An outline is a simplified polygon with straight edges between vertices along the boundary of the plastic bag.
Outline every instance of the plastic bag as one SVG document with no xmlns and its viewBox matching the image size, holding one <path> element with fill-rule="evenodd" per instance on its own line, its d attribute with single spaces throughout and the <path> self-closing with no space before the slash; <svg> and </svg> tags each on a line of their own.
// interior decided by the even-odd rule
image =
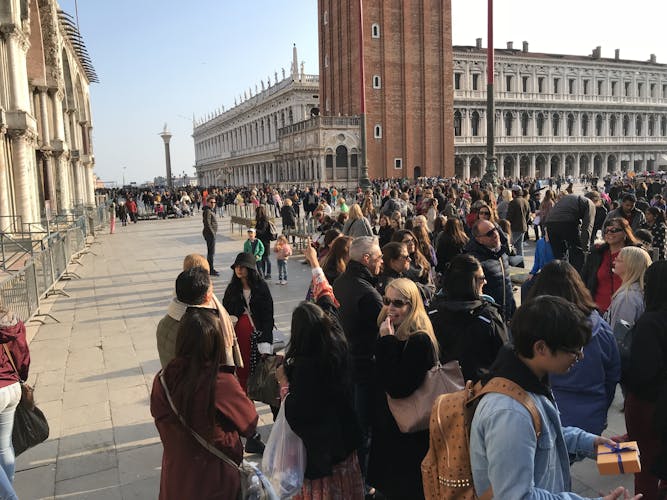
<svg viewBox="0 0 667 500">
<path fill-rule="evenodd" d="M 303 484 L 306 462 L 306 451 L 302 440 L 292 431 L 285 417 L 285 401 L 280 406 L 279 412 L 274 423 L 264 451 L 262 462 L 262 469 L 272 485 L 276 493 L 281 499 L 289 498 L 299 492 Z"/>
</svg>

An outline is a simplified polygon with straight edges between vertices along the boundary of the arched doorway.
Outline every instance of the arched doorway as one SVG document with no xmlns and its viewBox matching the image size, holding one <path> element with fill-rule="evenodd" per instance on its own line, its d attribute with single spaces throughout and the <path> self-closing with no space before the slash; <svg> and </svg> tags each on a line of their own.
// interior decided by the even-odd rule
<svg viewBox="0 0 667 500">
<path fill-rule="evenodd" d="M 509 178 L 513 177 L 514 162 L 514 158 L 513 157 L 509 155 L 505 155 L 503 161 L 503 169 L 502 173 L 504 178 Z"/>
<path fill-rule="evenodd" d="M 458 179 L 462 179 L 464 178 L 464 174 L 463 170 L 464 166 L 464 162 L 462 158 L 456 155 L 455 160 L 455 177 Z"/>
<path fill-rule="evenodd" d="M 599 177 L 602 175 L 602 163 L 603 163 L 601 155 L 595 155 L 594 157 L 593 164 L 594 162 L 593 168 L 593 172 L 594 176 Z"/>
<path fill-rule="evenodd" d="M 614 155 L 609 155 L 607 161 L 607 172 L 610 173 L 614 173 L 617 169 L 617 157 Z"/>
<path fill-rule="evenodd" d="M 520 172 L 519 170 L 520 177 L 528 177 L 530 174 L 530 159 L 528 156 L 524 155 L 520 157 Z"/>
<path fill-rule="evenodd" d="M 551 157 L 550 164 L 551 169 L 550 167 L 549 177 L 554 177 L 558 175 L 559 173 L 559 169 L 560 157 L 556 155 L 555 155 Z"/>
<path fill-rule="evenodd" d="M 575 159 L 572 155 L 567 155 L 565 159 L 565 176 L 568 177 L 573 176 L 574 173 Z"/>
<path fill-rule="evenodd" d="M 542 179 L 548 176 L 545 170 L 546 164 L 546 160 L 544 156 L 539 154 L 536 158 L 536 170 L 535 175 L 537 179 Z"/>
<path fill-rule="evenodd" d="M 415 180 L 416 180 L 422 176 L 421 169 L 421 167 L 419 166 L 415 166 L 414 168 L 414 172 L 413 176 Z"/>
<path fill-rule="evenodd" d="M 588 155 L 583 155 L 580 157 L 579 170 L 580 174 L 588 174 L 592 173 L 592 168 L 591 168 Z"/>
<path fill-rule="evenodd" d="M 482 178 L 482 161 L 478 156 L 474 156 L 471 160 L 470 165 L 470 174 L 471 178 Z"/>
</svg>

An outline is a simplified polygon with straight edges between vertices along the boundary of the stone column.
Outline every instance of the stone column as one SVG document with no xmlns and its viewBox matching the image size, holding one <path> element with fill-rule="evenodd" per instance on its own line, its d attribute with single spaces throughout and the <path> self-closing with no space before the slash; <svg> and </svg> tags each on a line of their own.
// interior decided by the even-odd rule
<svg viewBox="0 0 667 500">
<path fill-rule="evenodd" d="M 520 177 L 520 154 L 516 153 L 514 160 L 514 170 L 513 175 L 516 179 Z"/>
<path fill-rule="evenodd" d="M 572 174 L 575 179 L 579 177 L 580 167 L 581 154 L 577 153 L 575 160 L 576 162 L 574 166 L 573 167 L 573 172 Z"/>
<path fill-rule="evenodd" d="M 0 128 L 0 214 L 3 218 L 0 218 L 0 231 L 5 231 L 10 225 L 10 220 L 5 218 L 6 217 L 11 215 L 9 201 L 10 203 L 10 190 L 8 181 L 9 175 L 8 177 L 7 165 L 5 159 L 5 139 L 6 129 L 1 127 Z"/>
<path fill-rule="evenodd" d="M 95 192 L 94 194 L 95 186 L 93 173 L 94 165 L 90 163 L 85 166 L 86 180 L 86 203 L 89 205 L 95 206 Z"/>
<path fill-rule="evenodd" d="M 608 172 L 608 162 L 609 154 L 605 153 L 601 155 L 601 159 L 602 163 L 600 169 L 600 177 L 604 177 Z"/>
<path fill-rule="evenodd" d="M 529 173 L 529 177 L 534 178 L 536 177 L 536 154 L 532 152 L 530 159 L 531 160 Z"/>
<path fill-rule="evenodd" d="M 30 111 L 30 101 L 29 88 L 27 80 L 27 73 L 26 54 L 29 46 L 29 42 L 18 26 L 14 24 L 7 24 L 2 27 L 1 31 L 6 41 L 6 52 L 10 95 L 9 110 L 14 111 L 18 110 L 25 111 Z"/>
<path fill-rule="evenodd" d="M 470 163 L 471 159 L 469 155 L 465 155 L 464 158 L 463 179 L 469 179 L 470 177 Z"/>
<path fill-rule="evenodd" d="M 563 153 L 560 158 L 559 170 L 558 175 L 560 175 L 564 176 L 566 171 L 566 155 L 567 154 Z"/>
<path fill-rule="evenodd" d="M 34 184 L 35 180 L 29 174 L 32 169 L 30 168 L 31 162 L 30 156 L 33 151 L 31 145 L 35 138 L 33 132 L 25 130 L 10 131 L 12 150 L 12 164 L 14 180 L 14 191 L 16 204 L 17 214 L 21 216 L 23 223 L 35 222 L 39 222 L 39 218 L 35 216 L 34 199 Z"/>
</svg>

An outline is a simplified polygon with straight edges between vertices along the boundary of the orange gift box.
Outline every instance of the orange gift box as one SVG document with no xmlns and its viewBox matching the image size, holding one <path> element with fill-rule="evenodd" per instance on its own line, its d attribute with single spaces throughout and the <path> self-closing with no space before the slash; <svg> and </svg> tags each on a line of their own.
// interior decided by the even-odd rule
<svg viewBox="0 0 667 500">
<path fill-rule="evenodd" d="M 619 444 L 615 447 L 604 445 L 598 445 L 597 463 L 599 471 L 601 475 L 614 475 L 641 472 L 641 466 L 637 442 L 625 442 Z"/>
</svg>

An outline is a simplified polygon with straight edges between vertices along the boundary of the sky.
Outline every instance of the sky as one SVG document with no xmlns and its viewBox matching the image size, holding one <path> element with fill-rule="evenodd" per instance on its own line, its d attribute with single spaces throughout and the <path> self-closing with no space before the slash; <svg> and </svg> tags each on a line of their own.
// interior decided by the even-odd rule
<svg viewBox="0 0 667 500">
<path fill-rule="evenodd" d="M 201 118 L 223 106 L 227 109 L 233 106 L 235 97 L 270 77 L 273 83 L 274 72 L 289 71 L 293 44 L 297 45 L 299 62 L 304 61 L 306 74 L 318 74 L 317 0 L 290 0 L 282 3 L 272 0 L 194 0 L 190 2 L 171 0 L 77 0 L 79 27 L 100 82 L 90 86 L 96 175 L 105 181 L 144 183 L 165 172 L 164 147 L 159 134 L 166 123 L 171 133 L 171 161 L 173 175 L 194 175 L 194 146 L 192 138 L 192 117 Z M 667 44 L 660 41 L 667 10 L 667 2 L 656 0 L 636 0 L 630 4 L 625 0 L 494 0 L 494 47 L 503 49 L 510 40 L 519 49 L 523 40 L 529 42 L 531 52 L 589 55 L 596 46 L 602 46 L 602 57 L 614 57 L 614 49 L 619 48 L 623 59 L 647 60 L 655 52 L 658 62 L 667 63 Z M 452 0 L 453 44 L 474 46 L 476 38 L 481 37 L 486 48 L 486 0 Z M 75 17 L 75 0 L 59 0 L 61 9 Z"/>
</svg>

